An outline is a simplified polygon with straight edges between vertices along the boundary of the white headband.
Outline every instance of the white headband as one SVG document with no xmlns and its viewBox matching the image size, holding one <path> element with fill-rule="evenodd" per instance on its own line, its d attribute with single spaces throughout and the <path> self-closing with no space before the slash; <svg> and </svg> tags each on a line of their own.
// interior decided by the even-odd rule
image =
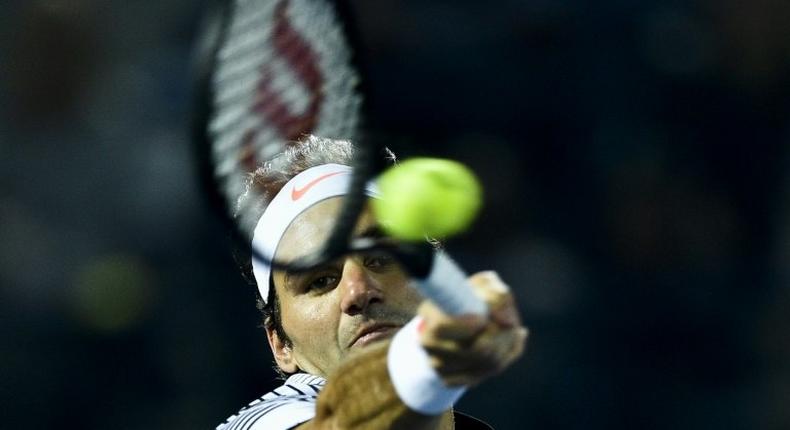
<svg viewBox="0 0 790 430">
<path fill-rule="evenodd" d="M 256 225 L 252 241 L 252 246 L 267 259 L 272 260 L 275 252 L 283 235 L 294 219 L 303 212 L 317 203 L 326 199 L 347 194 L 350 183 L 352 170 L 349 166 L 337 164 L 325 164 L 310 168 L 300 173 L 287 182 L 272 200 L 267 207 Z M 259 291 L 265 303 L 268 299 L 270 283 L 271 266 L 264 261 L 253 256 L 252 261 L 253 272 Z M 369 196 L 377 197 L 378 193 L 375 184 L 368 183 L 364 192 Z"/>
</svg>

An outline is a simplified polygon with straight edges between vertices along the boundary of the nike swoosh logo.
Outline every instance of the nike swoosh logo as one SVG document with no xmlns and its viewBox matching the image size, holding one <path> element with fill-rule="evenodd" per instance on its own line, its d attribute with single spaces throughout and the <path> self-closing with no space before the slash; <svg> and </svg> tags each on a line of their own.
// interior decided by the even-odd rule
<svg viewBox="0 0 790 430">
<path fill-rule="evenodd" d="M 291 195 L 292 201 L 296 201 L 300 199 L 308 191 L 319 182 L 329 177 L 343 173 L 345 172 L 340 171 L 338 172 L 334 172 L 323 175 L 313 180 L 300 189 L 295 186 L 293 187 Z"/>
</svg>

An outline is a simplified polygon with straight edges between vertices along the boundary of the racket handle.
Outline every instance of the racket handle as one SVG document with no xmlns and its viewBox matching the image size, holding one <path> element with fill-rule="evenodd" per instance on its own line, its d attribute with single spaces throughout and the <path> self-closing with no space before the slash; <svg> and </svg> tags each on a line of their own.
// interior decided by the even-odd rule
<svg viewBox="0 0 790 430">
<path fill-rule="evenodd" d="M 444 252 L 439 251 L 434 253 L 432 268 L 427 277 L 417 280 L 417 287 L 424 297 L 432 301 L 447 314 L 453 315 L 472 314 L 483 315 L 487 313 L 487 308 L 485 304 L 474 292 L 468 282 L 466 273 Z"/>
</svg>

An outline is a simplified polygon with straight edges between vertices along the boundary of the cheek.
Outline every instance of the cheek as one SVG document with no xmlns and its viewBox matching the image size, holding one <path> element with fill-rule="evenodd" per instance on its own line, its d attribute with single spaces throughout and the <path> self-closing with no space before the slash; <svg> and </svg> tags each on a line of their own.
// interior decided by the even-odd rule
<svg viewBox="0 0 790 430">
<path fill-rule="evenodd" d="M 406 303 L 406 305 L 412 312 L 415 315 L 420 304 L 424 299 L 420 293 L 411 283 L 407 283 L 404 288 L 405 291 L 404 296 L 404 300 Z"/>
<path fill-rule="evenodd" d="M 288 307 L 288 312 L 283 312 L 283 328 L 295 345 L 314 344 L 325 344 L 336 339 L 337 313 L 332 311 L 333 303 L 329 300 L 317 300 L 313 298 L 293 299 Z"/>
<path fill-rule="evenodd" d="M 392 286 L 391 291 L 392 300 L 397 303 L 401 308 L 411 309 L 415 311 L 423 299 L 419 292 L 414 286 L 410 278 L 400 271 L 383 275 L 380 279 L 381 285 Z"/>
</svg>

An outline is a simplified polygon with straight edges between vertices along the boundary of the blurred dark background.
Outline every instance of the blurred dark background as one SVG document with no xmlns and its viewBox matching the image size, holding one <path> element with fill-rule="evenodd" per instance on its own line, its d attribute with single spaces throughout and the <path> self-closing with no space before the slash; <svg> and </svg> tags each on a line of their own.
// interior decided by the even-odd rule
<svg viewBox="0 0 790 430">
<path fill-rule="evenodd" d="M 618 429 L 785 429 L 790 428 L 790 153 L 790 3 L 782 0 L 610 1 L 555 0 L 351 1 L 363 41 L 372 113 L 399 155 L 438 154 L 466 161 L 479 173 L 487 189 L 485 212 L 473 231 L 447 244 L 468 270 L 497 269 L 516 291 L 522 313 L 532 332 L 528 353 L 512 370 L 467 394 L 459 407 L 501 428 Z M 277 384 L 254 304 L 254 294 L 235 270 L 225 235 L 200 194 L 187 128 L 190 107 L 189 56 L 201 13 L 198 1 L 6 0 L 0 4 L 0 413 L 3 428 L 166 429 L 213 428 L 233 412 Z"/>
</svg>

